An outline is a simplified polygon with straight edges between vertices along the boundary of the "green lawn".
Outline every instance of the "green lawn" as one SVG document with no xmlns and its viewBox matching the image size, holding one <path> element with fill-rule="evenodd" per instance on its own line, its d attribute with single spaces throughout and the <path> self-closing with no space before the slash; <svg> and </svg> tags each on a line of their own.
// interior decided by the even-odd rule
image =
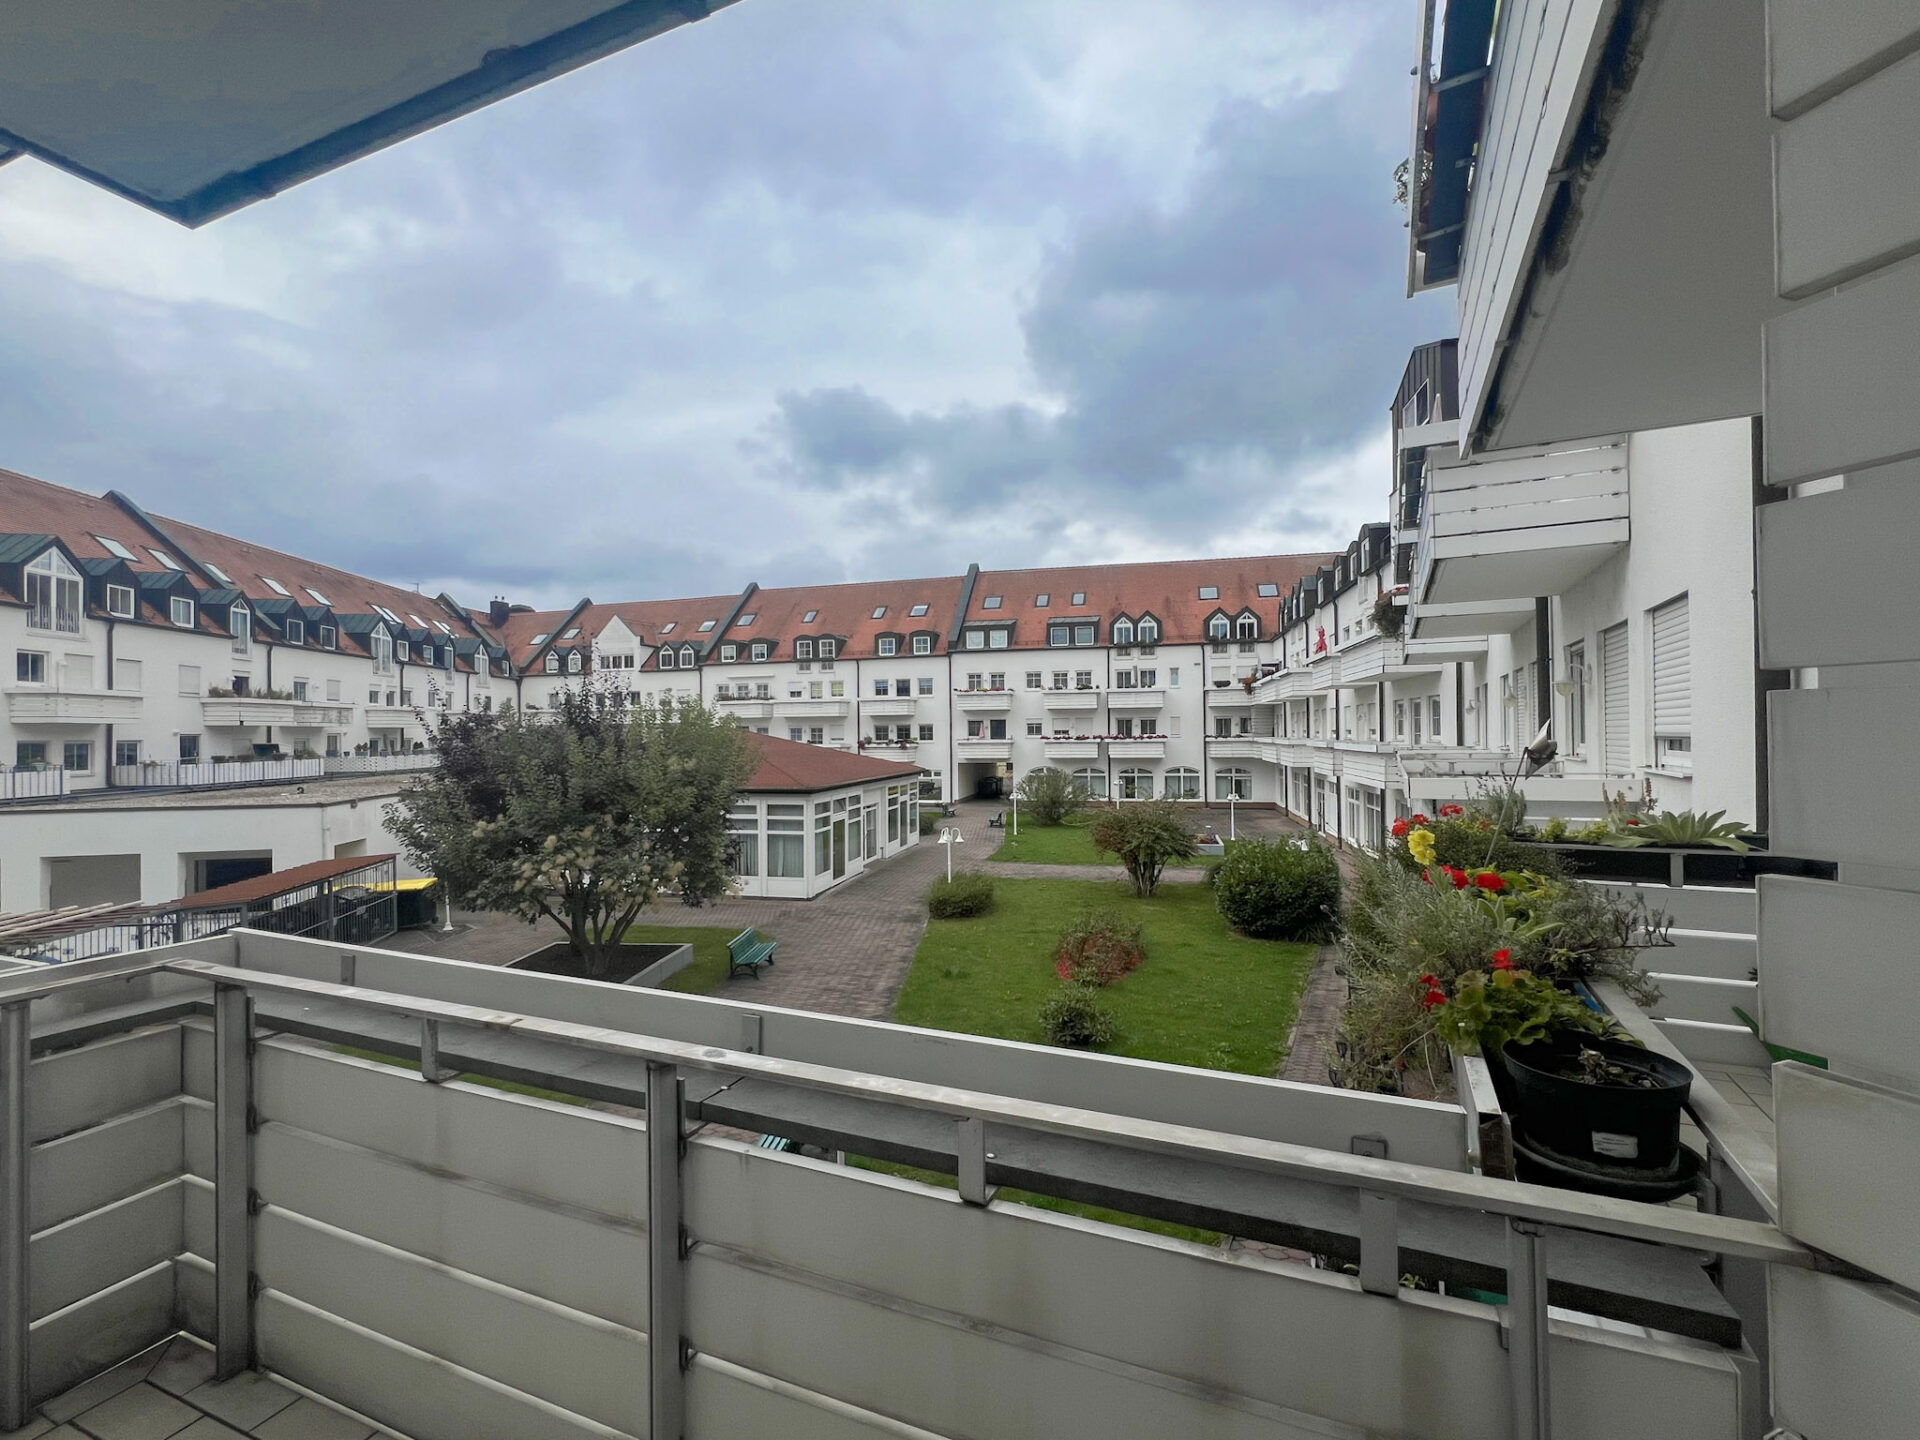
<svg viewBox="0 0 1920 1440">
<path fill-rule="evenodd" d="M 1037 1011 L 1058 984 L 1052 957 L 1059 931 L 1078 912 L 1106 906 L 1143 925 L 1147 951 L 1145 965 L 1102 993 L 1120 1030 L 1107 1054 L 1268 1076 L 1277 1073 L 1315 947 L 1253 940 L 1232 933 L 1214 910 L 1212 892 L 1202 884 L 1163 884 L 1154 899 L 1138 900 L 1124 882 L 1061 880 L 999 880 L 995 913 L 975 919 L 930 921 L 893 1014 L 902 1023 L 1043 1044 Z"/>
<path fill-rule="evenodd" d="M 1017 836 L 1009 832 L 992 856 L 991 860 L 1070 865 L 1114 865 L 1119 863 L 1118 856 L 1095 847 L 1086 824 L 1065 824 L 1057 826 L 1039 826 L 1023 820 Z"/>
<path fill-rule="evenodd" d="M 696 956 L 690 965 L 667 980 L 661 989 L 694 994 L 712 994 L 724 987 L 728 979 L 728 942 L 739 929 L 707 927 L 649 925 L 635 925 L 628 929 L 624 938 L 628 943 L 692 943 Z"/>
</svg>

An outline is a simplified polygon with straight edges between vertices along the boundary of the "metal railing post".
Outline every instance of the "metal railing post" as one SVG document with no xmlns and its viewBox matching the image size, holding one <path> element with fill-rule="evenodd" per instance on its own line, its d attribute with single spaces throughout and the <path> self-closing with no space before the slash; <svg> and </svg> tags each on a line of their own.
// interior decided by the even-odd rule
<svg viewBox="0 0 1920 1440">
<path fill-rule="evenodd" d="M 984 1206 L 990 1202 L 993 1192 L 987 1181 L 986 1129 L 984 1120 L 977 1117 L 966 1117 L 957 1122 L 958 1133 L 956 1178 L 958 1194 L 969 1205 Z"/>
<path fill-rule="evenodd" d="M 1545 1225 L 1536 1221 L 1509 1219 L 1507 1281 L 1508 1343 L 1515 1440 L 1550 1440 L 1551 1432 L 1548 1350 L 1549 1346 Z"/>
<path fill-rule="evenodd" d="M 251 1368 L 253 1362 L 251 1129 L 253 1125 L 251 1071 L 253 1000 L 242 985 L 216 985 L 214 1004 L 215 1094 L 214 1112 L 216 1378 L 225 1379 Z"/>
<path fill-rule="evenodd" d="M 648 1273 L 649 1440 L 683 1440 L 685 1407 L 684 1376 L 688 1355 L 684 1340 L 684 1255 L 682 1224 L 683 1092 L 676 1066 L 648 1061 L 646 1068 L 646 1109 L 648 1157 Z"/>
<path fill-rule="evenodd" d="M 30 1058 L 29 1001 L 21 1000 L 0 1006 L 0 1432 L 24 1428 L 29 1406 L 30 1289 L 29 1284 L 30 1199 L 29 1190 L 30 1135 L 27 1122 L 27 1090 Z"/>
<path fill-rule="evenodd" d="M 1362 1289 L 1369 1293 L 1397 1297 L 1400 1289 L 1400 1273 L 1398 1249 L 1398 1204 L 1392 1197 L 1362 1190 L 1358 1196 L 1359 1208 L 1360 1251 L 1358 1275 Z"/>
</svg>

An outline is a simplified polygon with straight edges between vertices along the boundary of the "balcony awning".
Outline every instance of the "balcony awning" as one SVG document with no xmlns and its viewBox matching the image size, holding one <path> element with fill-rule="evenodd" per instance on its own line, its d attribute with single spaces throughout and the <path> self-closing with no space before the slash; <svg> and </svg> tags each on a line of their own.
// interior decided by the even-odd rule
<svg viewBox="0 0 1920 1440">
<path fill-rule="evenodd" d="M 314 176 L 705 15 L 732 0 L 397 0 L 361 0 L 174 0 L 158 5 L 115 0 L 16 0 L 0 11 L 0 162 L 26 152 L 189 226 L 203 224 Z"/>
</svg>

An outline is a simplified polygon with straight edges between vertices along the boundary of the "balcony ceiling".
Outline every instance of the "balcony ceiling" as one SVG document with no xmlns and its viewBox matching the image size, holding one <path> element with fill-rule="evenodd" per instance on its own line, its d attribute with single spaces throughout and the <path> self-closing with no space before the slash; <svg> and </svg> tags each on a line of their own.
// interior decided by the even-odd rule
<svg viewBox="0 0 1920 1440">
<path fill-rule="evenodd" d="M 1528 240 L 1506 320 L 1507 348 L 1490 347 L 1492 374 L 1461 378 L 1473 402 L 1474 450 L 1500 449 L 1760 413 L 1762 323 L 1781 308 L 1773 284 L 1770 134 L 1765 100 L 1764 0 L 1692 0 L 1658 7 L 1640 68 L 1613 119 L 1604 155 L 1564 224 L 1560 252 L 1543 263 L 1541 230 Z M 1550 226 L 1554 184 L 1540 194 L 1537 226 Z M 1468 255 L 1463 273 L 1473 275 L 1476 257 Z"/>
<path fill-rule="evenodd" d="M 16 0 L 0 9 L 0 160 L 22 150 L 187 225 L 199 225 L 365 155 L 694 19 L 732 0 L 288 0 L 268 5 L 256 0 Z"/>
</svg>

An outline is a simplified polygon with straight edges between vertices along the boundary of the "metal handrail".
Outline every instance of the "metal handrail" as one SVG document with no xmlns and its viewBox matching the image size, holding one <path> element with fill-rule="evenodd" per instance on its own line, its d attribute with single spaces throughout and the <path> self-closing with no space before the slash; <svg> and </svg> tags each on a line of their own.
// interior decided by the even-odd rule
<svg viewBox="0 0 1920 1440">
<path fill-rule="evenodd" d="M 872 1099 L 948 1116 L 957 1122 L 988 1121 L 1153 1153 L 1218 1163 L 1286 1179 L 1339 1186 L 1394 1199 L 1482 1212 L 1639 1241 L 1814 1269 L 1820 1258 L 1773 1225 L 1560 1190 L 1177 1124 L 1135 1118 L 540 1017 L 183 958 L 167 958 L 80 975 L 0 976 L 0 1003 L 10 1004 L 152 973 L 170 973 L 225 986 L 346 1003 L 383 1014 L 539 1039 L 694 1070 L 751 1076 L 828 1093 Z"/>
</svg>

